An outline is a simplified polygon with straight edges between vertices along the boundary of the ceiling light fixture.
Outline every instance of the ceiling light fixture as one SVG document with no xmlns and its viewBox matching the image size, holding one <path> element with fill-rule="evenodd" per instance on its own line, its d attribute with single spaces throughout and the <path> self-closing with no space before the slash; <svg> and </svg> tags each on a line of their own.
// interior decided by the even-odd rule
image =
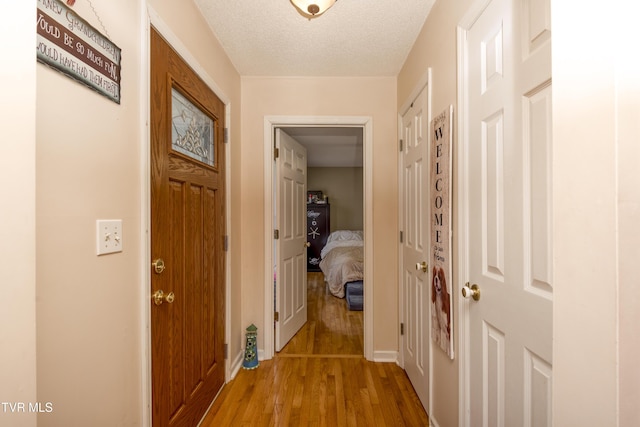
<svg viewBox="0 0 640 427">
<path fill-rule="evenodd" d="M 293 4 L 302 14 L 310 19 L 318 16 L 322 14 L 332 6 L 338 0 L 290 0 Z"/>
</svg>

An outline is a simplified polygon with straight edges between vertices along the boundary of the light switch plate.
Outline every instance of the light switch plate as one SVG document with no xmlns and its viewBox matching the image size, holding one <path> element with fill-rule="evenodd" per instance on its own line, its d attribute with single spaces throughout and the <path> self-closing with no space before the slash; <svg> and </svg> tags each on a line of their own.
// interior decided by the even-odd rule
<svg viewBox="0 0 640 427">
<path fill-rule="evenodd" d="M 123 243 L 122 240 L 123 235 L 122 230 L 122 220 L 97 220 L 96 225 L 97 235 L 96 233 L 97 251 L 97 255 L 101 255 L 119 252 L 122 252 Z"/>
</svg>

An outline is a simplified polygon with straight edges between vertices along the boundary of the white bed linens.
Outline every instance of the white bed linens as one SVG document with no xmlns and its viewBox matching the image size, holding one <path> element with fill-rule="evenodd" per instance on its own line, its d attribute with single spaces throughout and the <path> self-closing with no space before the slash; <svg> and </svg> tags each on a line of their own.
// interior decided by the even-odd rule
<svg viewBox="0 0 640 427">
<path fill-rule="evenodd" d="M 341 298 L 345 297 L 345 292 L 344 285 L 348 282 L 364 279 L 364 242 L 362 239 L 362 232 L 356 231 L 341 230 L 335 232 L 330 235 L 325 246 L 321 252 L 322 259 L 319 266 L 323 272 L 330 291 L 335 296 Z"/>
</svg>

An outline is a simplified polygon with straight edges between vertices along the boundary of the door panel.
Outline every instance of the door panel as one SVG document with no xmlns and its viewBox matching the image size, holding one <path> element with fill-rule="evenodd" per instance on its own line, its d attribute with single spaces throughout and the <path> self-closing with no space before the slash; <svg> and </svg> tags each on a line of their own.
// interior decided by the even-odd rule
<svg viewBox="0 0 640 427">
<path fill-rule="evenodd" d="M 174 296 L 150 300 L 151 305 L 153 426 L 191 426 L 197 424 L 224 382 L 224 253 L 223 242 L 225 218 L 224 207 L 224 146 L 221 141 L 224 127 L 224 105 L 152 28 L 151 35 L 151 250 L 153 260 L 164 260 L 164 271 L 152 267 L 151 294 L 156 296 L 158 291 Z"/>
<path fill-rule="evenodd" d="M 280 351 L 307 321 L 307 279 L 306 270 L 307 266 L 306 245 L 307 240 L 306 229 L 307 224 L 306 207 L 307 159 L 306 148 L 298 143 L 280 129 L 276 129 L 276 145 L 279 155 L 276 161 L 276 171 L 277 227 L 280 236 L 276 241 L 277 260 L 276 277 L 276 311 L 280 314 L 276 326 L 276 351 Z"/>
<path fill-rule="evenodd" d="M 469 344 L 470 424 L 480 426 L 551 426 L 552 336 L 552 304 L 553 296 L 551 250 L 551 74 L 550 59 L 551 39 L 548 1 L 491 0 L 466 31 L 464 61 L 469 74 L 465 81 L 468 139 L 465 143 L 468 161 L 467 180 L 468 277 L 470 283 L 480 286 L 480 300 L 469 299 Z"/>
<path fill-rule="evenodd" d="M 402 310 L 405 329 L 402 341 L 404 367 L 424 407 L 428 409 L 429 399 L 429 351 L 430 313 L 429 293 L 430 277 L 428 267 L 426 272 L 416 266 L 430 259 L 428 251 L 430 238 L 429 217 L 429 163 L 428 158 L 429 148 L 428 129 L 429 131 L 427 90 L 425 87 L 402 118 L 403 149 L 401 153 L 402 178 L 402 228 L 403 232 L 402 253 Z"/>
</svg>

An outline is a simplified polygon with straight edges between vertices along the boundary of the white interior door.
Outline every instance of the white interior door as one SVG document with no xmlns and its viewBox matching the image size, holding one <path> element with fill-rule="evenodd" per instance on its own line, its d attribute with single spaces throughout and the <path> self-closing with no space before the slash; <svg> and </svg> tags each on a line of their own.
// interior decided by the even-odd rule
<svg viewBox="0 0 640 427">
<path fill-rule="evenodd" d="M 430 359 L 429 355 L 430 341 L 429 290 L 430 278 L 427 264 L 429 257 L 430 222 L 429 207 L 429 137 L 428 92 L 426 86 L 402 118 L 402 133 L 403 147 L 401 152 L 402 218 L 402 246 L 401 250 L 402 262 L 401 282 L 402 316 L 404 327 L 402 342 L 404 368 L 425 409 L 429 407 L 429 373 Z"/>
<path fill-rule="evenodd" d="M 280 351 L 307 321 L 306 228 L 307 156 L 305 147 L 277 128 L 275 141 L 278 154 L 276 161 L 276 202 L 277 210 L 276 217 L 278 237 L 275 241 L 277 257 L 276 276 L 276 311 L 278 319 L 275 323 L 276 351 Z"/>
<path fill-rule="evenodd" d="M 467 426 L 551 426 L 552 340 L 552 304 L 553 298 L 551 238 L 551 56 L 550 9 L 548 0 L 484 0 L 465 20 L 469 25 L 461 30 L 464 71 L 462 107 L 465 111 L 463 148 L 466 162 L 466 196 L 462 216 L 468 222 L 460 228 L 468 230 L 465 258 L 469 284 L 479 286 L 479 301 L 469 297 L 464 303 L 467 315 L 468 347 L 465 352 L 468 380 Z M 463 295 L 473 295 L 469 288 L 463 288 Z"/>
</svg>

